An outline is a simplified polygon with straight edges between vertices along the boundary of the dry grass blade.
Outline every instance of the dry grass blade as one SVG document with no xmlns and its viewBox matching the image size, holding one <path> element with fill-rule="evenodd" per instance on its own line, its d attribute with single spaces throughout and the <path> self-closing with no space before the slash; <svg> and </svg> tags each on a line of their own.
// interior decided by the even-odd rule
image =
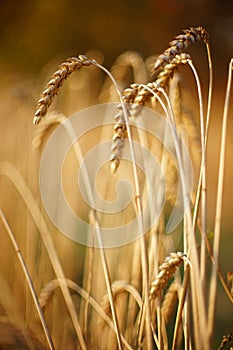
<svg viewBox="0 0 233 350">
<path fill-rule="evenodd" d="M 45 246 L 52 265 L 55 273 L 58 278 L 64 278 L 64 273 L 62 267 L 58 258 L 54 244 L 51 238 L 50 233 L 40 211 L 35 199 L 32 194 L 29 188 L 25 182 L 21 175 L 18 171 L 11 163 L 5 162 L 0 162 L 0 174 L 7 176 L 14 185 L 20 194 L 26 205 L 40 233 L 42 239 Z M 74 305 L 67 286 L 63 284 L 61 288 L 62 293 L 73 323 L 80 345 L 82 350 L 86 350 L 85 344 L 79 323 L 77 317 Z"/>
<path fill-rule="evenodd" d="M 169 48 L 165 50 L 163 54 L 160 55 L 155 63 L 152 74 L 153 77 L 156 77 L 158 73 L 159 72 L 163 70 L 165 65 L 170 61 L 171 61 L 174 56 L 181 53 L 184 50 L 192 43 L 199 41 L 204 41 L 205 43 L 208 42 L 209 37 L 207 32 L 204 28 L 199 26 L 199 27 L 194 28 L 192 27 L 188 29 L 183 30 L 183 34 L 176 36 L 174 40 L 170 43 Z"/>
<path fill-rule="evenodd" d="M 37 125 L 46 114 L 49 108 L 52 103 L 54 98 L 58 93 L 65 80 L 69 77 L 71 73 L 78 69 L 82 68 L 84 66 L 89 66 L 93 62 L 84 55 L 80 55 L 77 57 L 68 58 L 65 62 L 61 64 L 59 68 L 52 76 L 51 80 L 47 84 L 46 89 L 42 93 L 37 105 L 36 111 L 33 123 Z"/>
<path fill-rule="evenodd" d="M 150 299 L 154 298 L 159 295 L 159 294 L 164 288 L 167 284 L 169 280 L 175 272 L 178 267 L 185 261 L 187 262 L 188 260 L 186 254 L 185 254 L 181 252 L 176 252 L 178 253 L 171 253 L 170 256 L 166 257 L 164 262 L 160 265 L 159 270 L 160 270 L 154 281 L 151 282 L 150 293 Z"/>
</svg>

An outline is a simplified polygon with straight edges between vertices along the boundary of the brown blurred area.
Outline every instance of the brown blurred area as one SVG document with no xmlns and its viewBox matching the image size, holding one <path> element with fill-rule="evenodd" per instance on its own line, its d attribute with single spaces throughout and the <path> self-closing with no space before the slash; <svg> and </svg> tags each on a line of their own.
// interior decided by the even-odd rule
<svg viewBox="0 0 233 350">
<path fill-rule="evenodd" d="M 73 55 L 92 49 L 100 50 L 105 56 L 105 65 L 109 66 L 122 51 L 133 49 L 138 51 L 145 57 L 152 54 L 161 52 L 170 40 L 185 27 L 203 25 L 209 33 L 217 71 L 226 72 L 226 65 L 231 55 L 233 44 L 233 3 L 229 0 L 180 0 L 176 1 L 170 0 L 165 1 L 161 0 L 125 0 L 113 1 L 101 0 L 97 1 L 59 0 L 49 2 L 44 0 L 31 1 L 23 0 L 14 0 L 10 1 L 2 0 L 0 4 L 1 27 L 0 36 L 1 68 L 10 71 L 14 70 L 30 74 L 37 73 L 50 58 L 59 55 Z"/>
<path fill-rule="evenodd" d="M 208 197 L 208 230 L 213 232 L 221 130 L 221 126 L 229 61 L 233 54 L 233 0 L 100 0 L 96 1 L 64 0 L 0 0 L 0 71 L 1 75 L 0 90 L 0 135 L 1 139 L 0 160 L 12 162 L 22 174 L 34 193 L 38 195 L 38 179 L 33 177 L 39 163 L 39 156 L 30 149 L 35 128 L 32 124 L 34 107 L 47 79 L 48 71 L 55 71 L 61 60 L 92 50 L 97 50 L 103 54 L 103 66 L 110 68 L 118 56 L 124 51 L 135 50 L 141 54 L 143 58 L 160 53 L 167 48 L 169 42 L 184 29 L 190 27 L 203 26 L 209 32 L 214 71 L 214 92 L 208 149 L 207 193 Z M 233 128 L 232 101 L 228 125 L 225 183 L 223 207 L 221 248 L 220 250 L 223 275 L 233 269 L 232 252 L 232 236 L 233 228 L 232 215 L 233 191 L 232 187 L 233 169 L 232 165 L 233 143 L 232 138 Z M 7 182 L 0 182 L 3 186 L 0 202 L 0 208 L 2 204 L 14 231 L 24 227 L 24 222 L 20 221 L 20 212 L 22 204 Z M 205 98 L 208 79 L 208 68 L 204 45 L 200 43 L 196 43 L 188 49 L 200 75 Z M 220 286 L 219 306 L 221 311 L 217 319 L 223 324 L 217 338 L 229 331 L 229 302 Z M 4 200 L 12 194 L 15 205 L 13 210 L 9 201 Z M 83 272 L 75 271 L 80 276 Z M 228 314 L 226 321 L 224 314 Z M 68 275 L 70 266 L 67 266 Z M 70 259 L 70 265 L 74 264 Z"/>
</svg>

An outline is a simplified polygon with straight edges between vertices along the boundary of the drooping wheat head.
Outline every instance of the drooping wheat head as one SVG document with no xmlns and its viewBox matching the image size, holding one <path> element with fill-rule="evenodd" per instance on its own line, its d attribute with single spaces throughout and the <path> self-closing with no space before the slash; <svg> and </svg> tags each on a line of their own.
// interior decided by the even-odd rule
<svg viewBox="0 0 233 350">
<path fill-rule="evenodd" d="M 190 44 L 199 41 L 208 42 L 209 38 L 209 36 L 207 32 L 203 27 L 200 26 L 195 28 L 192 27 L 188 29 L 183 30 L 183 34 L 176 36 L 174 40 L 170 42 L 169 48 L 168 48 L 160 55 L 155 63 L 153 70 L 152 75 L 155 78 L 158 74 L 158 73 L 162 71 L 167 63 L 172 60 L 175 55 L 180 54 L 183 50 L 187 49 Z"/>
<path fill-rule="evenodd" d="M 118 106 L 116 115 L 114 117 L 115 122 L 110 161 L 111 159 L 111 169 L 114 173 L 118 168 L 124 145 L 124 140 L 126 136 L 126 128 L 123 110 L 121 104 Z M 133 83 L 129 88 L 125 89 L 122 93 L 123 100 L 125 104 L 130 104 L 129 108 L 130 117 L 134 118 L 138 115 L 141 106 L 145 105 L 146 102 L 151 99 L 153 95 L 152 95 L 150 91 L 146 89 L 140 84 Z M 174 57 L 171 62 L 167 63 L 164 67 L 163 72 L 162 70 L 155 81 L 156 82 L 148 83 L 147 86 L 154 91 L 157 92 L 159 87 L 164 88 L 168 83 L 180 66 L 186 64 L 192 58 L 187 54 L 181 54 Z"/>
<path fill-rule="evenodd" d="M 166 257 L 164 261 L 160 266 L 158 275 L 155 278 L 151 283 L 150 294 L 151 299 L 156 297 L 160 291 L 162 291 L 168 282 L 168 281 L 172 276 L 176 270 L 184 261 L 188 262 L 187 255 L 181 252 L 176 252 L 178 253 L 171 253 L 170 256 Z"/>
<path fill-rule="evenodd" d="M 69 77 L 71 73 L 78 69 L 80 69 L 85 66 L 90 66 L 93 62 L 84 55 L 80 55 L 77 57 L 68 58 L 65 62 L 63 62 L 60 66 L 58 70 L 53 74 L 51 79 L 48 83 L 45 90 L 42 93 L 37 105 L 36 111 L 33 123 L 37 125 L 40 121 L 46 114 L 53 101 L 54 98 L 58 93 L 65 80 Z"/>
</svg>

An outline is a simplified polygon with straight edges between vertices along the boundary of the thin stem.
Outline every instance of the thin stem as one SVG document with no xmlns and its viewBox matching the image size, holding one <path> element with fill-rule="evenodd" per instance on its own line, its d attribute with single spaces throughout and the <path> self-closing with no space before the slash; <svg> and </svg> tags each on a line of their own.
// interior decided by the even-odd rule
<svg viewBox="0 0 233 350">
<path fill-rule="evenodd" d="M 192 297 L 193 307 L 193 313 L 195 321 L 195 329 L 196 345 L 199 346 L 203 341 L 203 346 L 205 346 L 205 349 L 209 349 L 208 339 L 204 335 L 204 331 L 206 328 L 207 321 L 206 318 L 204 298 L 204 292 L 201 285 L 200 281 L 200 277 L 198 260 L 195 237 L 194 231 L 192 223 L 192 218 L 190 204 L 190 196 L 187 192 L 186 183 L 184 173 L 184 166 L 183 162 L 179 143 L 179 139 L 175 125 L 175 119 L 172 107 L 169 98 L 163 88 L 159 87 L 158 86 L 157 90 L 162 93 L 166 100 L 168 107 L 168 112 L 165 108 L 166 115 L 172 126 L 172 130 L 179 169 L 180 176 L 181 182 L 181 186 L 183 194 L 184 207 L 186 208 L 186 214 L 188 233 L 189 243 L 188 256 L 190 253 L 190 259 L 192 263 L 193 267 L 191 275 L 192 287 L 193 299 Z M 145 86 L 156 98 L 157 94 L 151 89 Z M 198 315 L 200 318 L 198 321 Z"/>
<path fill-rule="evenodd" d="M 216 205 L 215 226 L 214 230 L 213 251 L 213 257 L 214 261 L 212 267 L 211 279 L 210 284 L 209 306 L 208 319 L 208 332 L 210 338 L 212 336 L 215 314 L 216 301 L 217 281 L 217 277 L 219 261 L 219 253 L 220 233 L 221 227 L 222 207 L 223 195 L 224 173 L 225 164 L 226 142 L 227 124 L 229 105 L 231 88 L 232 80 L 232 73 L 233 59 L 231 59 L 229 66 L 227 87 L 224 107 L 222 127 L 221 144 L 220 153 L 219 172 L 218 179 L 217 200 Z"/>
<path fill-rule="evenodd" d="M 175 350 L 178 338 L 178 333 L 182 316 L 183 309 L 185 304 L 185 300 L 186 298 L 188 285 L 189 279 L 189 266 L 190 265 L 186 264 L 186 268 L 184 273 L 183 288 L 182 286 L 181 296 L 179 299 L 179 303 L 177 312 L 176 317 L 175 327 L 174 330 L 173 338 L 172 350 Z"/>
<path fill-rule="evenodd" d="M 209 126 L 211 110 L 212 101 L 213 83 L 213 74 L 212 61 L 211 57 L 210 46 L 208 42 L 206 42 L 206 46 L 208 62 L 209 70 L 209 79 L 208 96 L 207 109 L 206 120 L 205 139 L 205 145 L 206 147 L 208 136 Z"/>
<path fill-rule="evenodd" d="M 207 207 L 206 209 L 207 204 L 206 195 L 206 158 L 205 135 L 204 118 L 203 113 L 203 101 L 202 97 L 201 86 L 198 74 L 191 60 L 188 60 L 188 63 L 192 70 L 195 78 L 198 92 L 199 106 L 200 121 L 201 139 L 201 147 L 202 153 L 200 173 L 201 179 L 201 200 L 202 198 L 201 206 L 201 210 L 202 218 L 201 223 L 202 229 L 201 252 L 200 270 L 203 289 L 205 289 L 205 284 L 206 262 L 206 215 Z"/>
<path fill-rule="evenodd" d="M 206 45 L 208 62 L 209 70 L 209 82 L 208 93 L 207 112 L 206 118 L 205 135 L 205 152 L 206 152 L 208 136 L 210 118 L 211 106 L 212 102 L 213 82 L 213 72 L 211 55 L 210 48 L 210 47 L 207 41 Z M 198 186 L 196 195 L 196 199 L 194 208 L 193 219 L 193 225 L 195 228 L 197 218 L 199 202 L 200 198 L 202 183 L 202 170 L 201 170 L 199 178 Z"/>
<path fill-rule="evenodd" d="M 136 158 L 132 138 L 126 107 L 122 97 L 122 95 L 116 82 L 109 71 L 104 67 L 96 63 L 96 66 L 102 69 L 111 79 L 115 87 L 121 102 L 123 112 L 127 131 L 130 149 L 132 161 L 133 172 L 134 176 L 135 194 L 135 201 L 137 212 L 140 218 L 139 223 L 139 231 L 141 246 L 141 254 L 142 268 L 143 284 L 144 298 L 145 298 L 144 302 L 144 306 L 146 311 L 146 329 L 147 349 L 152 350 L 153 348 L 152 342 L 151 321 L 151 313 L 149 299 L 149 281 L 148 260 L 146 246 L 146 242 L 144 233 L 144 229 L 142 213 L 142 207 L 141 194 L 138 176 Z"/>
<path fill-rule="evenodd" d="M 233 303 L 233 296 L 230 291 L 225 280 L 221 271 L 220 267 L 218 265 L 218 277 L 221 283 L 223 288 L 227 295 L 231 303 Z M 213 265 L 214 261 L 213 254 L 211 245 L 209 240 L 207 236 L 206 239 L 206 245 L 208 253 Z M 201 231 L 201 228 L 200 229 Z"/>
<path fill-rule="evenodd" d="M 179 169 L 183 194 L 184 207 L 186 208 L 186 213 L 188 232 L 189 242 L 188 257 L 190 253 L 190 259 L 192 263 L 193 267 L 191 275 L 192 289 L 193 296 L 192 300 L 193 304 L 193 313 L 195 320 L 196 328 L 195 326 L 196 346 L 200 346 L 201 343 L 205 349 L 209 349 L 209 341 L 205 335 L 205 330 L 207 326 L 207 322 L 205 309 L 204 292 L 200 279 L 200 275 L 198 259 L 196 244 L 195 235 L 192 223 L 192 218 L 190 204 L 190 196 L 187 192 L 184 173 L 184 167 L 180 150 L 179 145 L 177 131 L 175 127 L 172 128 L 174 138 L 174 142 L 176 150 L 177 158 Z M 174 118 L 172 107 L 169 99 L 164 89 L 160 88 L 159 87 L 159 91 L 161 91 L 166 99 L 168 105 L 171 124 Z"/>
<path fill-rule="evenodd" d="M 14 248 L 18 258 L 24 274 L 30 290 L 36 309 L 43 328 L 48 345 L 49 349 L 51 350 L 55 350 L 51 336 L 49 331 L 39 302 L 29 273 L 26 265 L 22 255 L 19 248 L 12 231 L 1 209 L 0 210 L 0 218 L 3 224 L 12 244 Z"/>
<path fill-rule="evenodd" d="M 100 253 L 102 265 L 104 272 L 106 287 L 108 292 L 113 321 L 115 325 L 118 344 L 120 350 L 122 349 L 122 345 L 119 326 L 116 313 L 111 287 L 111 281 L 106 256 L 104 251 L 101 231 L 98 216 L 96 210 L 94 210 L 95 206 L 95 202 L 91 185 L 88 172 L 84 162 L 83 161 L 82 174 L 83 178 L 85 182 L 85 187 L 90 205 L 93 210 L 92 211 L 93 228 L 95 229 L 99 248 L 100 249 Z M 73 141 L 77 139 L 74 128 L 68 119 L 63 123 L 62 123 L 71 139 Z M 73 144 L 76 156 L 80 164 L 82 164 L 83 156 L 81 148 L 78 142 L 76 142 Z"/>
</svg>

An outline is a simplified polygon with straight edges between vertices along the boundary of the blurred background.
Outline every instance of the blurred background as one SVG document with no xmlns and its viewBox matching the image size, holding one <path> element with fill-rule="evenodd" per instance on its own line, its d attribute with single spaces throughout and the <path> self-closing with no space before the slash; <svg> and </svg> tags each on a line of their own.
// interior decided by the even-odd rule
<svg viewBox="0 0 233 350">
<path fill-rule="evenodd" d="M 165 2 L 161 0 L 110 1 L 104 0 L 95 1 L 57 0 L 49 3 L 44 0 L 31 1 L 23 0 L 13 0 L 9 1 L 3 0 L 0 5 L 1 13 L 1 30 L 0 35 L 1 65 L 4 70 L 12 71 L 13 70 L 27 74 L 35 74 L 39 72 L 48 59 L 57 55 L 72 55 L 92 49 L 100 50 L 104 55 L 105 65 L 110 65 L 121 52 L 133 49 L 138 51 L 145 57 L 152 54 L 161 52 L 174 35 L 180 33 L 182 28 L 201 25 L 207 29 L 210 35 L 216 70 L 221 73 L 225 72 L 233 47 L 233 23 L 232 19 L 233 4 L 231 0 L 169 0 Z"/>
<path fill-rule="evenodd" d="M 141 54 L 143 58 L 160 53 L 167 48 L 169 42 L 184 29 L 191 26 L 203 26 L 209 32 L 214 71 L 214 93 L 208 150 L 208 204 L 208 230 L 213 231 L 220 141 L 221 125 L 229 60 L 233 55 L 233 0 L 116 0 L 81 1 L 77 0 L 55 0 L 51 1 L 41 0 L 0 0 L 0 71 L 1 75 L 0 88 L 0 133 L 1 141 L 0 160 L 12 162 L 20 171 L 36 194 L 37 188 L 37 178 L 33 178 L 31 169 L 38 167 L 39 157 L 31 153 L 31 144 L 35 128 L 32 124 L 35 104 L 48 78 L 48 73 L 56 70 L 58 64 L 68 57 L 92 50 L 97 50 L 104 66 L 110 68 L 118 56 L 126 50 L 135 50 Z M 233 124 L 232 112 L 230 113 L 228 127 L 227 160 L 225 177 L 220 264 L 224 275 L 233 269 L 232 252 L 232 234 L 233 230 L 232 209 L 233 191 L 232 187 L 233 169 L 232 164 L 233 144 L 232 140 Z M 205 96 L 208 79 L 208 70 L 204 44 L 196 43 L 188 49 L 200 75 Z M 21 205 L 16 201 L 12 208 L 12 202 L 6 200 L 10 193 L 9 184 L 4 183 L 0 201 L 14 229 L 19 231 L 19 226 L 24 227 L 22 221 L 17 225 L 15 218 L 20 215 Z M 229 313 L 229 303 L 220 286 L 218 307 L 222 310 L 217 320 L 222 324 L 220 335 L 229 333 L 229 317 L 226 321 L 224 314 Z"/>
</svg>

